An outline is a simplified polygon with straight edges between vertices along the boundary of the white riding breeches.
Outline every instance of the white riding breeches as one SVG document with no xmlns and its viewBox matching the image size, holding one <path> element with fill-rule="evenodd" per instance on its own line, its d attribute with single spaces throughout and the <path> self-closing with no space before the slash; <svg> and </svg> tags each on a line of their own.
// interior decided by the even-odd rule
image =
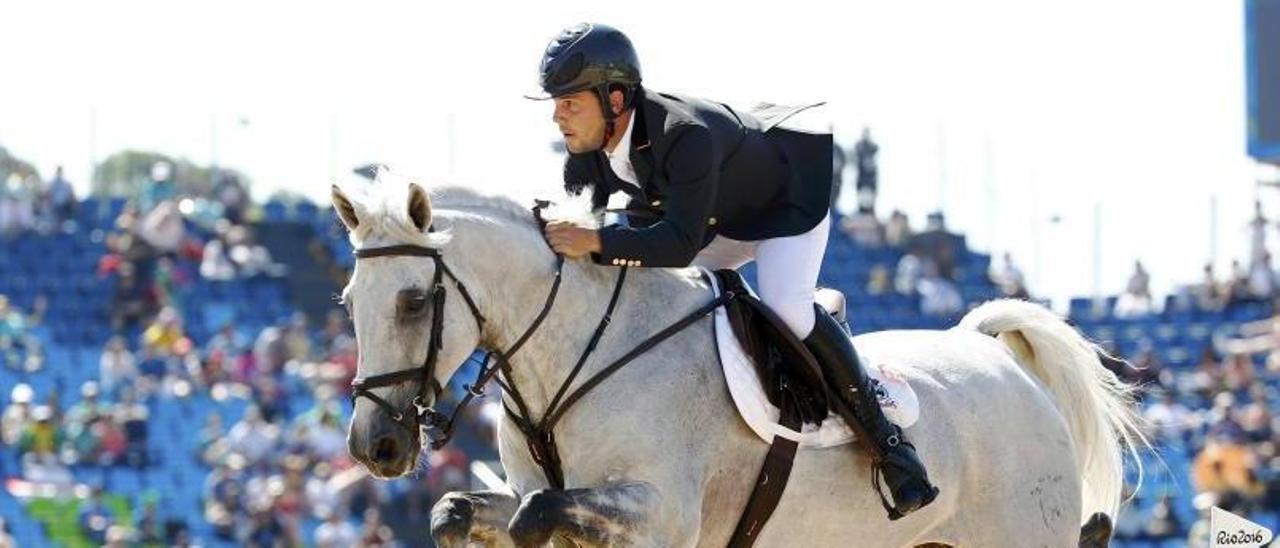
<svg viewBox="0 0 1280 548">
<path fill-rule="evenodd" d="M 799 235 L 755 241 L 734 240 L 718 235 L 694 258 L 693 265 L 713 270 L 729 268 L 737 269 L 754 259 L 757 264 L 757 290 L 762 301 L 782 319 L 798 338 L 805 339 L 814 326 L 814 293 L 829 235 L 830 216 L 828 215 L 812 229 Z"/>
</svg>

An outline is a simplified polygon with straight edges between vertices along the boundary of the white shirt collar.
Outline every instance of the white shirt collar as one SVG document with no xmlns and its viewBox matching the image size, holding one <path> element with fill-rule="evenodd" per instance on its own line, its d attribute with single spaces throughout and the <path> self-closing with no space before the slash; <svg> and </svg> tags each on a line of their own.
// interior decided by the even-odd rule
<svg viewBox="0 0 1280 548">
<path fill-rule="evenodd" d="M 606 151 L 606 155 L 611 158 L 619 154 L 626 154 L 625 158 L 629 161 L 629 155 L 631 147 L 631 141 L 632 129 L 635 124 L 636 111 L 632 109 L 622 137 L 612 152 Z"/>
</svg>

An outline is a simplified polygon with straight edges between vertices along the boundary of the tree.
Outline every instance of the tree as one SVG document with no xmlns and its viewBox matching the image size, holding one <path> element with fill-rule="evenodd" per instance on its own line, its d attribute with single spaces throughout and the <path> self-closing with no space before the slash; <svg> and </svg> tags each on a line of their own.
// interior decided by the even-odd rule
<svg viewBox="0 0 1280 548">
<path fill-rule="evenodd" d="M 163 161 L 168 162 L 172 168 L 172 175 L 178 194 L 208 195 L 215 183 L 215 169 L 198 165 L 185 159 L 176 159 L 160 153 L 146 151 L 124 150 L 114 154 L 95 166 L 93 193 L 98 196 L 115 196 L 132 197 L 136 196 L 144 183 L 150 178 L 152 168 L 156 162 Z M 225 168 L 216 168 L 216 174 L 221 177 L 236 177 L 247 189 L 249 185 L 247 177 L 237 171 Z"/>
<path fill-rule="evenodd" d="M 33 180 L 42 180 L 37 170 L 32 164 L 13 155 L 4 147 L 0 145 L 0 184 L 4 184 L 12 174 L 16 174 L 25 181 Z"/>
</svg>

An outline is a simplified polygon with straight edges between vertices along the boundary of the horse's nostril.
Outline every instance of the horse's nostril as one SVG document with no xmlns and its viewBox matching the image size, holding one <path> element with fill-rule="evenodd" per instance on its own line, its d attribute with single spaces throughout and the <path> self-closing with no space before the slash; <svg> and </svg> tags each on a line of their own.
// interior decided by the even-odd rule
<svg viewBox="0 0 1280 548">
<path fill-rule="evenodd" d="M 398 445 L 394 438 L 390 436 L 383 436 L 376 441 L 373 456 L 375 461 L 380 463 L 387 464 L 397 460 L 398 456 Z"/>
</svg>

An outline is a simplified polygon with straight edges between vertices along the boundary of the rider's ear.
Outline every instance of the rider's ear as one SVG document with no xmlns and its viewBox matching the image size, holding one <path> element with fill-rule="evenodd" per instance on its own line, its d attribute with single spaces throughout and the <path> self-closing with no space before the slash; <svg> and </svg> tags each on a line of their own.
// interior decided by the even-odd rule
<svg viewBox="0 0 1280 548">
<path fill-rule="evenodd" d="M 620 115 L 625 109 L 625 95 L 622 91 L 614 89 L 609 94 L 610 106 L 616 115 Z"/>
<path fill-rule="evenodd" d="M 419 185 L 415 183 L 409 183 L 408 213 L 411 220 L 419 231 L 426 231 L 431 223 L 431 208 L 430 201 L 424 189 Z"/>
<path fill-rule="evenodd" d="M 345 225 L 348 231 L 354 231 L 359 223 L 354 206 L 337 185 L 331 185 L 331 200 L 335 210 L 343 224 Z"/>
</svg>

